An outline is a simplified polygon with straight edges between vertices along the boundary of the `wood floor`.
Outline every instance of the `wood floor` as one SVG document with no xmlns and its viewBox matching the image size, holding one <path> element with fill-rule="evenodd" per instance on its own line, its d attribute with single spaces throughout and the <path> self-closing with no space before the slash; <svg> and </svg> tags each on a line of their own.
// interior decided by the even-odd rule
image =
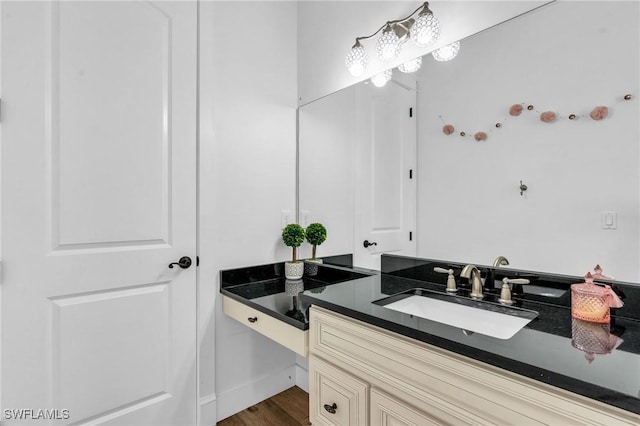
<svg viewBox="0 0 640 426">
<path fill-rule="evenodd" d="M 305 426 L 312 425 L 309 421 L 309 405 L 308 394 L 297 386 L 291 388 L 217 423 L 217 426 Z"/>
</svg>

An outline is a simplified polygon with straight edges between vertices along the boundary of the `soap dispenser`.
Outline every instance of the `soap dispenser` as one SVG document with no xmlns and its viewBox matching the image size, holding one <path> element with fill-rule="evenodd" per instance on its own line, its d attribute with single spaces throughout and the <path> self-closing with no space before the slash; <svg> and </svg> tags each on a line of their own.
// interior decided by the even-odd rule
<svg viewBox="0 0 640 426">
<path fill-rule="evenodd" d="M 571 284 L 571 311 L 572 317 L 586 321 L 601 323 L 610 323 L 610 307 L 622 307 L 622 302 L 614 293 L 609 286 L 603 287 L 593 283 L 593 276 L 589 271 L 585 276 L 585 283 Z"/>
</svg>

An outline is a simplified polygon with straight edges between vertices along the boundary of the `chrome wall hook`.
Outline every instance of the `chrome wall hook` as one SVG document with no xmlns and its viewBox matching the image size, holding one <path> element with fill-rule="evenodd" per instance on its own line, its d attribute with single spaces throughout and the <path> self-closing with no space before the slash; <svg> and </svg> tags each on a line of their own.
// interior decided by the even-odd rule
<svg viewBox="0 0 640 426">
<path fill-rule="evenodd" d="M 523 182 L 524 181 L 520 180 L 520 188 L 519 186 L 520 192 L 521 197 L 525 191 L 528 189 L 527 185 L 523 184 Z"/>
</svg>

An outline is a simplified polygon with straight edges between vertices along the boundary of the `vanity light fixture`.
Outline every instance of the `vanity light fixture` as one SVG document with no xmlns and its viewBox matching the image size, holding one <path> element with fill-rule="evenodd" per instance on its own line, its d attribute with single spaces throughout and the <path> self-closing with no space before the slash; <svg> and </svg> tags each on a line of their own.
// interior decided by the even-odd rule
<svg viewBox="0 0 640 426">
<path fill-rule="evenodd" d="M 400 39 L 389 23 L 376 43 L 376 50 L 378 58 L 382 61 L 389 61 L 395 59 L 399 56 L 401 49 L 401 43 Z"/>
<path fill-rule="evenodd" d="M 435 43 L 439 37 L 440 31 L 440 23 L 429 8 L 427 3 L 425 3 L 410 31 L 411 38 L 416 46 L 421 47 L 426 47 Z"/>
<path fill-rule="evenodd" d="M 368 64 L 369 60 L 367 52 L 357 39 L 355 44 L 347 55 L 345 60 L 345 64 L 350 72 L 353 76 L 360 76 Z"/>
<path fill-rule="evenodd" d="M 392 75 L 392 71 L 393 70 L 389 69 L 387 70 L 382 72 L 371 77 L 371 82 L 377 87 L 381 87 L 385 86 L 388 81 L 391 80 Z"/>
<path fill-rule="evenodd" d="M 456 57 L 460 49 L 460 41 L 457 41 L 442 47 L 432 52 L 433 58 L 437 61 L 448 61 Z"/>
<path fill-rule="evenodd" d="M 410 37 L 418 47 L 425 47 L 435 43 L 440 33 L 440 24 L 428 6 L 428 2 L 425 2 L 408 16 L 404 18 L 387 22 L 371 35 L 356 38 L 356 42 L 348 53 L 345 59 L 345 65 L 353 76 L 360 76 L 368 64 L 368 55 L 360 41 L 372 38 L 382 31 L 382 34 L 376 42 L 376 51 L 378 58 L 382 61 L 390 61 L 397 58 L 403 45 Z"/>
<path fill-rule="evenodd" d="M 417 71 L 420 69 L 422 62 L 422 57 L 419 57 L 412 59 L 398 66 L 398 70 L 404 73 L 412 73 Z"/>
</svg>

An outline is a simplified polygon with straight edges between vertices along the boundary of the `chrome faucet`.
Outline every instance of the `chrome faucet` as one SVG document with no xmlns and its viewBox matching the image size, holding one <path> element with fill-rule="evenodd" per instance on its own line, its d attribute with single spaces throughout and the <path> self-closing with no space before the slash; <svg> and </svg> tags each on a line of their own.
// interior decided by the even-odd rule
<svg viewBox="0 0 640 426">
<path fill-rule="evenodd" d="M 483 292 L 483 286 L 479 270 L 475 265 L 469 264 L 464 267 L 461 271 L 460 276 L 465 278 L 470 279 L 472 288 L 470 296 L 475 299 L 481 299 L 484 297 Z"/>
</svg>

